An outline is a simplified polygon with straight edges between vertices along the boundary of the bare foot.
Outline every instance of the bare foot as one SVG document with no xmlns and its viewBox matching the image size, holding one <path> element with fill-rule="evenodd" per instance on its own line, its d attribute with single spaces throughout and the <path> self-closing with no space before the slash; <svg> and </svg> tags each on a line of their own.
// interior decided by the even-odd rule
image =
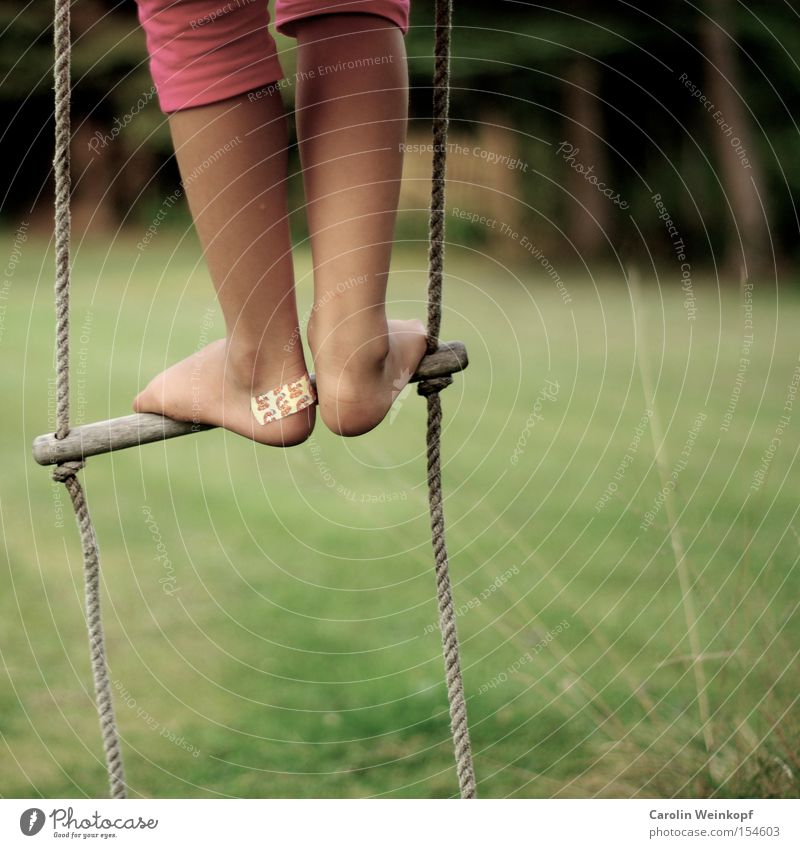
<svg viewBox="0 0 800 848">
<path fill-rule="evenodd" d="M 415 371 L 426 350 L 426 329 L 419 320 L 389 320 L 386 333 L 360 344 L 347 337 L 346 331 L 329 333 L 327 337 L 321 337 L 317 327 L 309 327 L 309 339 L 315 360 L 320 413 L 327 427 L 335 433 L 345 436 L 357 436 L 374 429 L 383 419 Z"/>
<path fill-rule="evenodd" d="M 158 413 L 174 419 L 215 425 L 264 444 L 287 447 L 304 442 L 313 429 L 316 414 L 313 406 L 277 421 L 262 425 L 257 422 L 251 410 L 251 399 L 253 395 L 298 378 L 306 372 L 301 356 L 297 362 L 279 362 L 276 368 L 259 369 L 258 382 L 254 384 L 254 367 L 235 367 L 225 339 L 210 343 L 204 348 L 169 368 L 153 379 L 134 400 L 133 407 L 136 412 Z"/>
</svg>

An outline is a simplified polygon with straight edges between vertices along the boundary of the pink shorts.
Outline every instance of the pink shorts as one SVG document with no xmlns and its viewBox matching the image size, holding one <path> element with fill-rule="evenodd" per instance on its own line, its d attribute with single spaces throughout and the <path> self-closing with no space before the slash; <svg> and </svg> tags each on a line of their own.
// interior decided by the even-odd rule
<svg viewBox="0 0 800 848">
<path fill-rule="evenodd" d="M 169 112 L 219 101 L 283 79 L 283 74 L 274 41 L 268 30 L 269 16 L 266 0 L 137 0 L 140 20 L 145 31 L 151 71 L 162 111 Z M 276 27 L 279 32 L 291 35 L 293 22 L 306 17 L 335 13 L 357 13 L 379 15 L 398 25 L 405 35 L 408 28 L 409 0 L 276 0 Z"/>
</svg>

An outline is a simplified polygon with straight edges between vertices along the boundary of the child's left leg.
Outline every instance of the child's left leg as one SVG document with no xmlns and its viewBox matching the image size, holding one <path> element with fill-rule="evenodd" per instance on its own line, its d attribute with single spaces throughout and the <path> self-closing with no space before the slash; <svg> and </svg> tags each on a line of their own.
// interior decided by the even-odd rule
<svg viewBox="0 0 800 848">
<path fill-rule="evenodd" d="M 286 446 L 303 441 L 313 428 L 315 411 L 313 405 L 272 422 L 259 423 L 251 408 L 251 397 L 302 378 L 307 372 L 298 326 L 286 201 L 287 129 L 280 93 L 274 85 L 244 94 L 258 82 L 269 83 L 281 76 L 266 28 L 266 5 L 257 2 L 238 6 L 221 18 L 218 1 L 139 0 L 161 104 L 167 110 L 182 181 L 225 321 L 227 335 L 158 375 L 134 400 L 134 410 L 220 426 L 263 443 Z"/>
</svg>

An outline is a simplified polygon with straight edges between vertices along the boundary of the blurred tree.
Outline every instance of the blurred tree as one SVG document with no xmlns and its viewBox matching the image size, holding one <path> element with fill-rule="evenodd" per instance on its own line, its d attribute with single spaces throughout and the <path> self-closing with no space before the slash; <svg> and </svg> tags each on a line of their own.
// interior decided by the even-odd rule
<svg viewBox="0 0 800 848">
<path fill-rule="evenodd" d="M 149 181 L 171 156 L 168 131 L 152 94 L 143 37 L 132 0 L 112 4 L 111 0 L 84 0 L 72 7 L 73 69 L 72 120 L 73 134 L 73 212 L 77 229 L 91 225 L 99 230 L 117 226 L 138 199 L 143 207 L 153 189 Z M 52 135 L 52 6 L 34 3 L 21 13 L 7 5 L 0 6 L 0 28 L 4 33 L 3 49 L 0 53 L 0 110 L 6 130 L 0 137 L 0 154 L 16 164 L 0 176 L 3 215 L 14 214 L 34 202 L 33 218 L 42 217 L 42 226 L 50 226 Z"/>
<path fill-rule="evenodd" d="M 592 60 L 583 55 L 576 55 L 567 65 L 564 81 L 565 137 L 579 153 L 581 162 L 586 164 L 601 183 L 608 184 L 609 180 L 601 102 L 599 98 L 599 73 Z M 611 208 L 607 197 L 597 190 L 596 186 L 575 170 L 571 170 L 569 177 L 569 190 L 574 199 L 568 205 L 567 232 L 577 251 L 588 262 L 607 252 L 608 240 L 613 241 Z"/>
<path fill-rule="evenodd" d="M 765 192 L 759 153 L 753 142 L 748 111 L 741 86 L 736 49 L 736 38 L 727 0 L 709 0 L 708 10 L 711 16 L 702 16 L 700 24 L 701 43 L 705 56 L 705 76 L 709 99 L 716 108 L 709 112 L 709 119 L 713 124 L 711 135 L 719 166 L 719 171 L 730 211 L 727 244 L 727 262 L 733 272 L 742 268 L 750 273 L 763 267 L 769 251 L 768 214 L 769 203 Z"/>
</svg>

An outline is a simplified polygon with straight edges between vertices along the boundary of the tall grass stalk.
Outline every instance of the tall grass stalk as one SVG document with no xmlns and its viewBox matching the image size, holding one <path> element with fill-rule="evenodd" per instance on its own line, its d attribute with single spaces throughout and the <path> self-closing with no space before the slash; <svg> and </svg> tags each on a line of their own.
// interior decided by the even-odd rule
<svg viewBox="0 0 800 848">
<path fill-rule="evenodd" d="M 667 519 L 670 542 L 681 592 L 681 602 L 685 620 L 702 732 L 710 773 L 712 769 L 711 761 L 714 745 L 710 706 L 698 628 L 698 623 L 689 568 L 680 528 L 672 500 L 669 495 L 664 501 L 665 515 Z M 640 306 L 640 288 L 637 269 L 630 268 L 627 275 L 633 304 L 636 358 L 646 404 L 651 411 L 650 430 L 656 464 L 662 488 L 667 485 L 670 474 L 670 467 L 663 430 L 650 377 L 648 352 L 646 346 L 646 333 L 640 332 L 642 321 Z"/>
</svg>

